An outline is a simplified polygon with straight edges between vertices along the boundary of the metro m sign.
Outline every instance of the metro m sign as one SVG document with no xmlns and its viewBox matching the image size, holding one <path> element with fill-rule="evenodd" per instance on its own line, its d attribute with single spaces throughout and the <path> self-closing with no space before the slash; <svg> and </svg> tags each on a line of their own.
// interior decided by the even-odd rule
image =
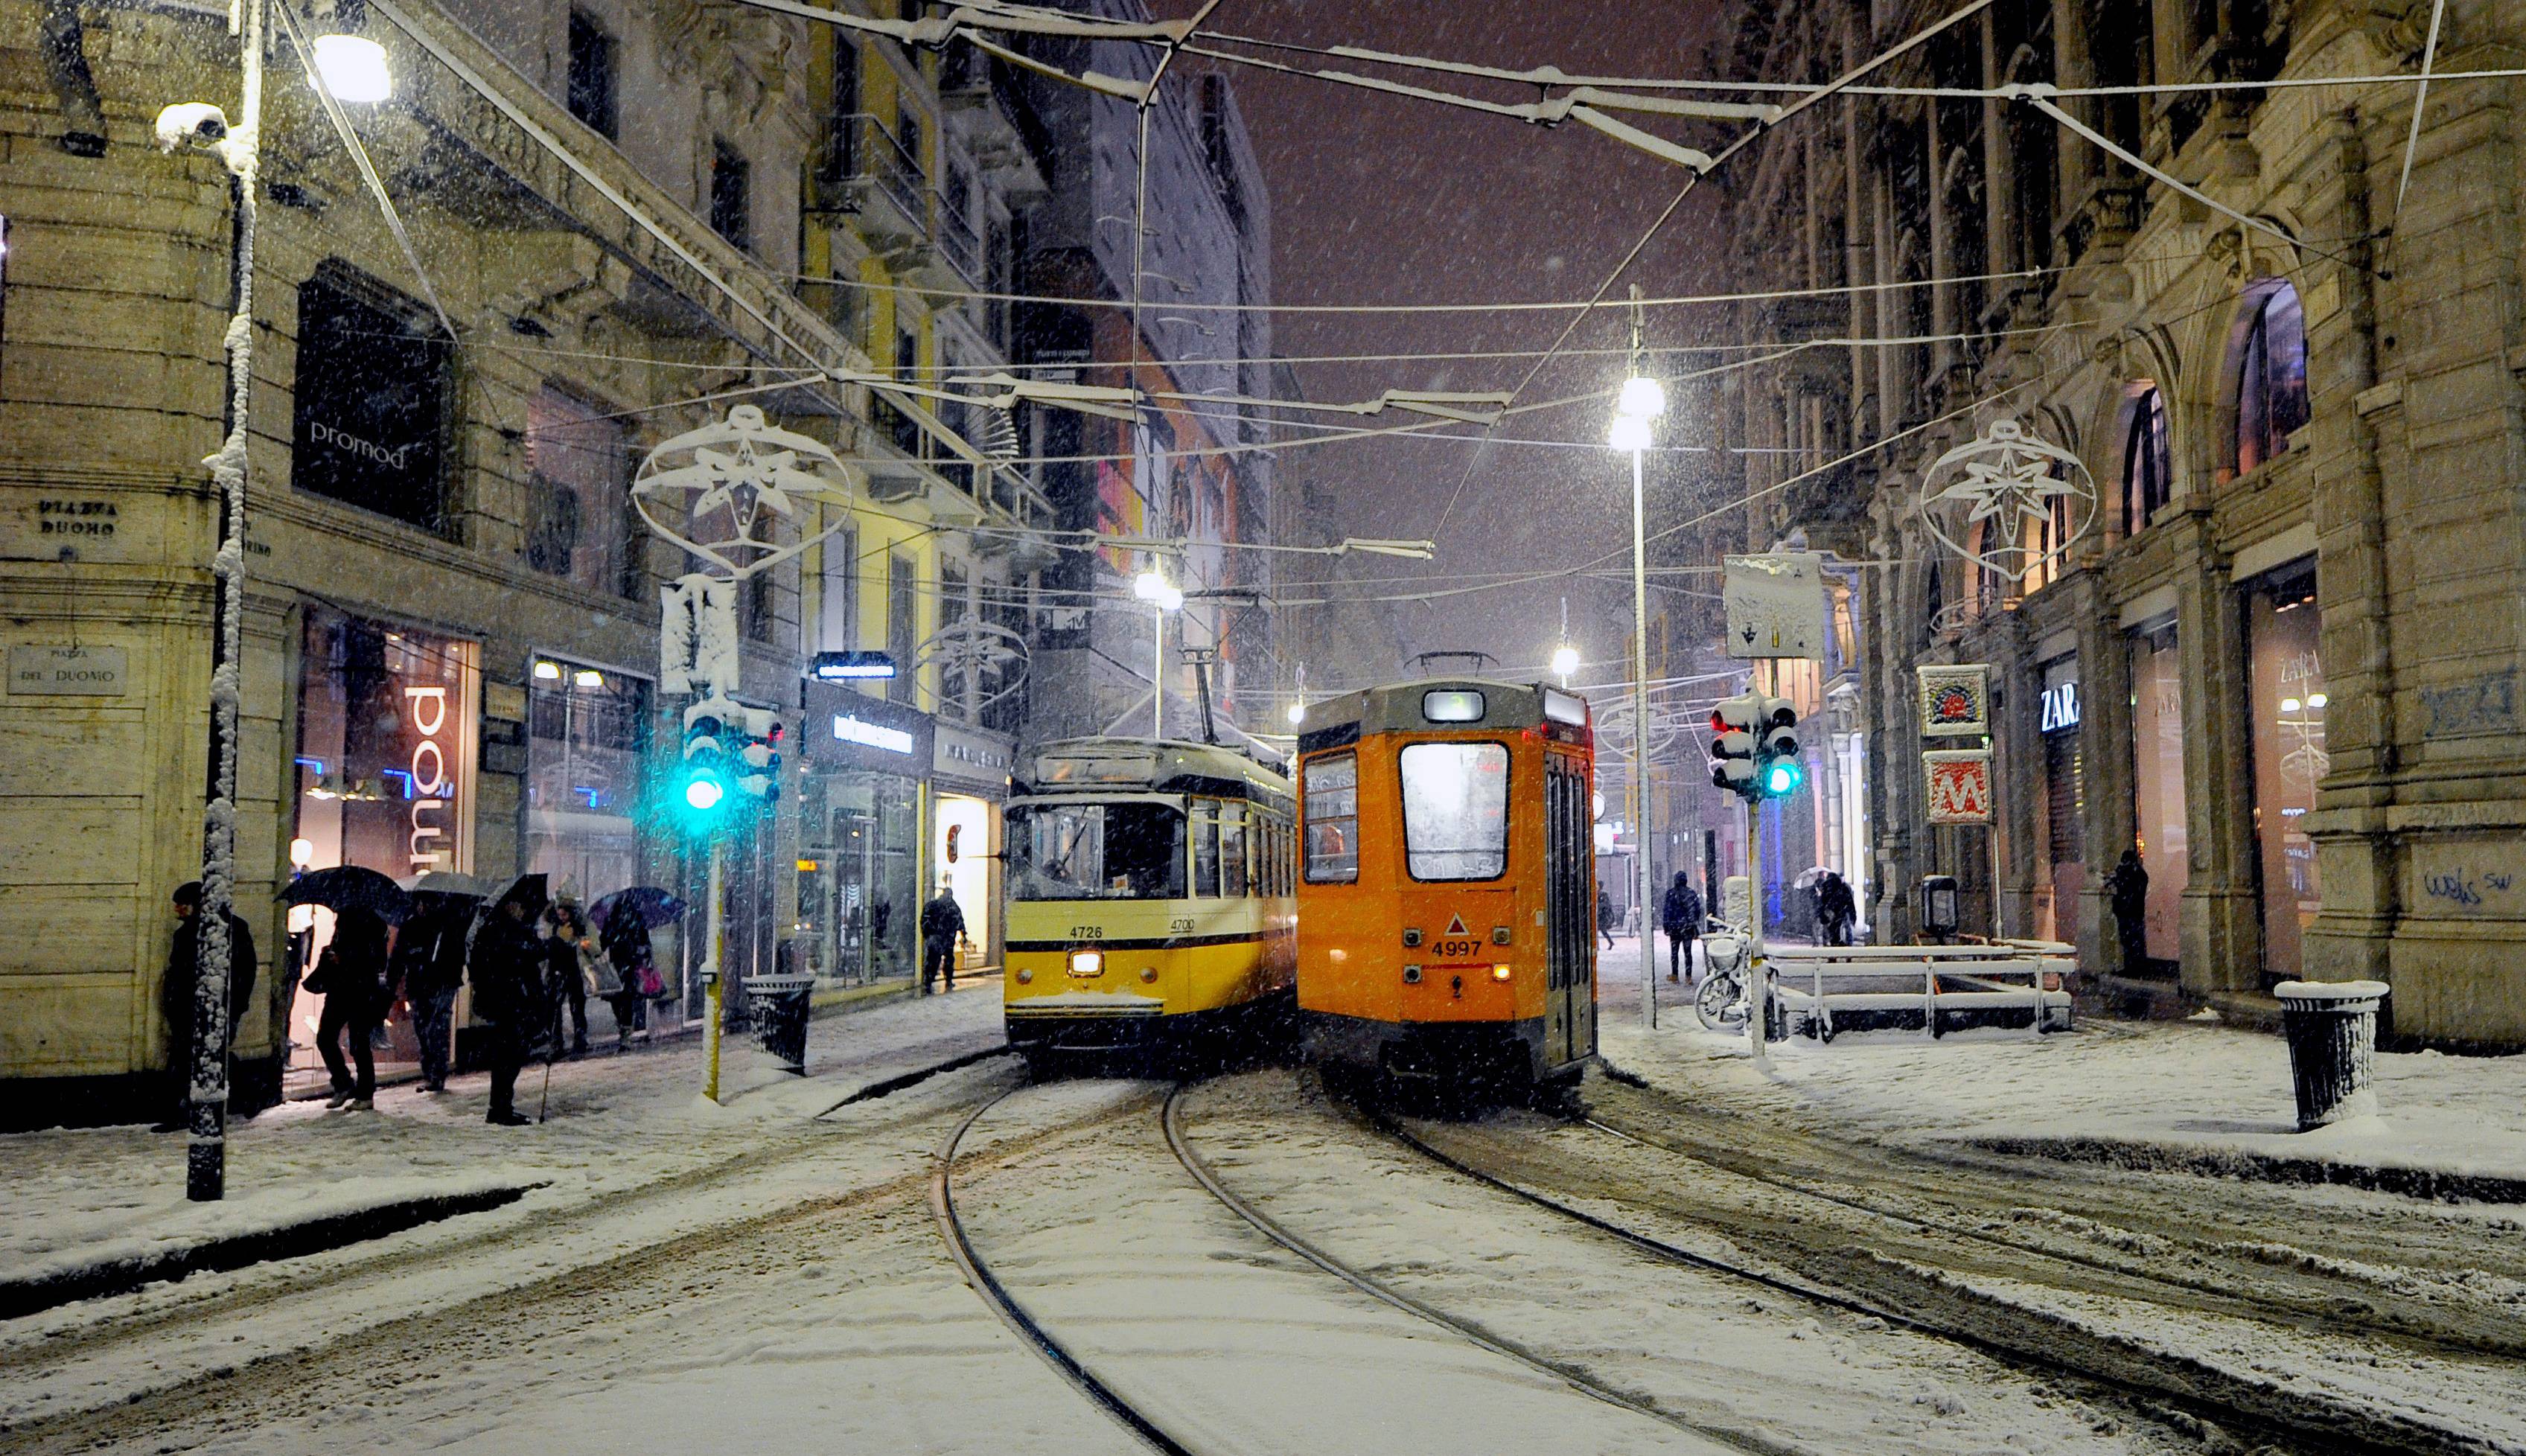
<svg viewBox="0 0 2526 1456">
<path fill-rule="evenodd" d="M 1987 750 L 1938 750 L 1923 753 L 1928 824 L 1986 824 L 1991 822 L 1993 810 L 1991 756 Z"/>
</svg>

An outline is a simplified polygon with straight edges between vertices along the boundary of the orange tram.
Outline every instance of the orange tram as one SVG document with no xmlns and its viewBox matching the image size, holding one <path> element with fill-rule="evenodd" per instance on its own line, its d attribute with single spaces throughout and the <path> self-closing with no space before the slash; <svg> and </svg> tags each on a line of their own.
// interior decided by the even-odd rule
<svg viewBox="0 0 2526 1456">
<path fill-rule="evenodd" d="M 1593 728 L 1585 699 L 1549 686 L 1448 678 L 1368 689 L 1310 706 L 1296 760 L 1302 854 L 1297 888 L 1297 1002 L 1309 1056 L 1334 1078 L 1393 1090 L 1502 1095 L 1576 1079 L 1594 1055 Z"/>
</svg>

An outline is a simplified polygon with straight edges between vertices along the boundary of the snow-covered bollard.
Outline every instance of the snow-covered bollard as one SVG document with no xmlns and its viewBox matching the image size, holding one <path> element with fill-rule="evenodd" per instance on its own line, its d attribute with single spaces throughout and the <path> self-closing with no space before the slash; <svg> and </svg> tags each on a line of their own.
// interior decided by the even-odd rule
<svg viewBox="0 0 2526 1456">
<path fill-rule="evenodd" d="M 2300 1131 L 2307 1131 L 2349 1119 L 2374 1115 L 2378 1109 L 2372 1085 L 2377 1011 L 2392 988 L 2382 981 L 2312 982 L 2292 980 L 2274 986 L 2274 994 L 2283 1006 L 2285 1034 L 2291 1057 Z"/>
</svg>

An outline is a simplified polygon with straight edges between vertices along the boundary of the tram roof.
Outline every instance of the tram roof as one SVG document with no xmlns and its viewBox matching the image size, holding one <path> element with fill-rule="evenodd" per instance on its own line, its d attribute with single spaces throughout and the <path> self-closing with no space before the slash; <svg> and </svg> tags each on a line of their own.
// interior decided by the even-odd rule
<svg viewBox="0 0 2526 1456">
<path fill-rule="evenodd" d="M 1290 796 L 1293 787 L 1287 777 L 1230 746 L 1189 741 L 1111 736 L 1090 736 L 1047 741 L 1024 757 L 1018 778 L 1021 791 L 1036 794 L 1129 788 L 1179 791 L 1240 792 L 1254 797 Z"/>
<path fill-rule="evenodd" d="M 1526 684 L 1468 678 L 1432 678 L 1354 691 L 1309 706 L 1298 745 L 1300 752 L 1336 746 L 1372 733 L 1492 728 L 1521 730 L 1541 726 L 1563 730 L 1580 742 L 1590 740 L 1593 716 L 1583 696 L 1544 683 Z M 1446 694 L 1479 694 L 1475 701 Z"/>
</svg>

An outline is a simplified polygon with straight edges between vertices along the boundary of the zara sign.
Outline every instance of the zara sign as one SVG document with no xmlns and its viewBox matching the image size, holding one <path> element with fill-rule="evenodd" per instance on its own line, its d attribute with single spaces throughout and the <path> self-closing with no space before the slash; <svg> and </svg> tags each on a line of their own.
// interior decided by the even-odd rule
<svg viewBox="0 0 2526 1456">
<path fill-rule="evenodd" d="M 2041 695 L 2041 731 L 2049 733 L 2076 729 L 2080 724 L 2080 706 L 2077 681 L 2073 678 L 2044 688 Z"/>
</svg>

